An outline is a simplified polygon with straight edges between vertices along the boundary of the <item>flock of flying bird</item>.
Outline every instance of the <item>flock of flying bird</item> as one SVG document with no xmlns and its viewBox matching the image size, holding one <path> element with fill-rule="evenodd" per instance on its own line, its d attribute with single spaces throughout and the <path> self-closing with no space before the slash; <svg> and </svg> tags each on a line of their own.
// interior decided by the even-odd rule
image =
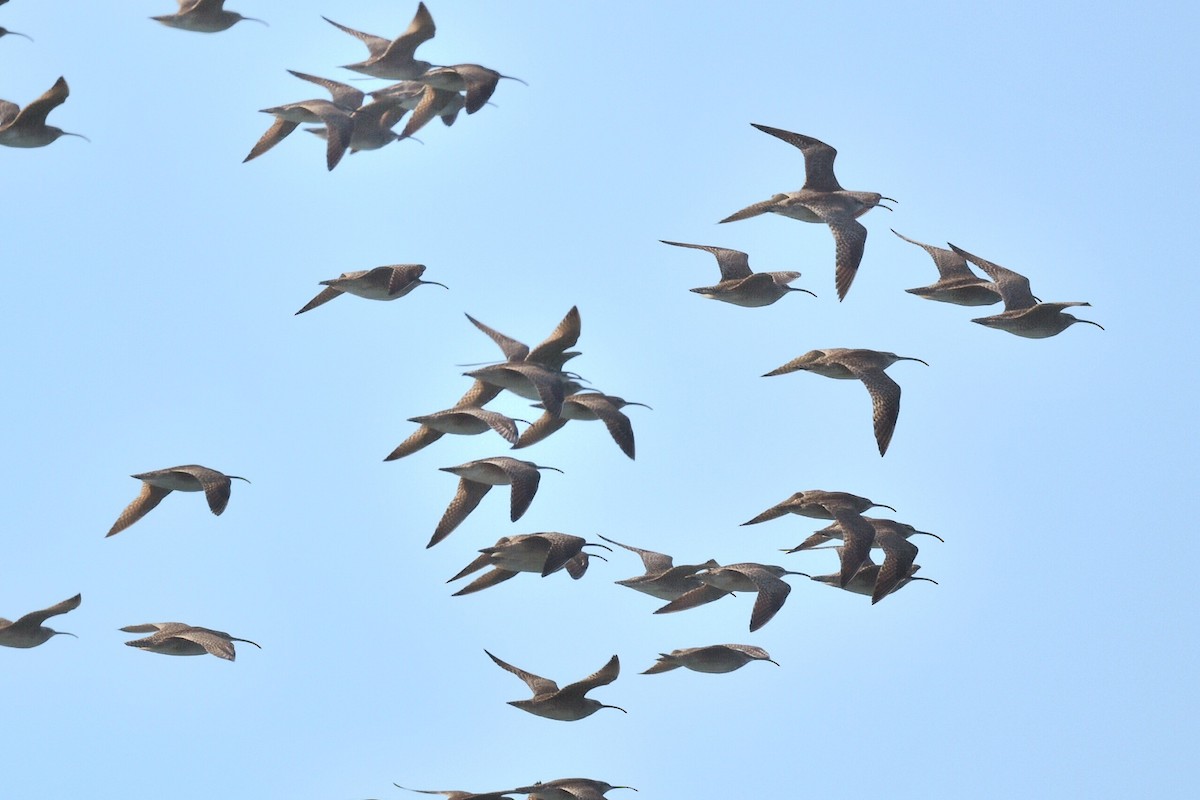
<svg viewBox="0 0 1200 800">
<path fill-rule="evenodd" d="M 368 58 L 344 67 L 375 78 L 398 81 L 368 94 L 348 84 L 291 70 L 293 76 L 320 86 L 330 93 L 331 99 L 306 99 L 261 110 L 276 119 L 243 160 L 249 161 L 270 150 L 302 124 L 320 125 L 306 130 L 326 140 L 326 166 L 331 171 L 348 151 L 373 150 L 409 137 L 437 116 L 448 126 L 453 125 L 462 110 L 472 115 L 488 103 L 500 79 L 522 80 L 472 62 L 441 66 L 414 58 L 417 47 L 435 36 L 435 20 L 422 2 L 407 29 L 393 41 L 359 31 L 325 18 L 328 23 L 360 40 L 369 50 Z M 64 135 L 81 136 L 46 124 L 48 114 L 67 99 L 70 90 L 62 77 L 46 92 L 23 108 L 0 99 L 0 145 L 19 147 L 44 147 Z M 211 33 L 225 31 L 241 20 L 266 22 L 223 9 L 224 0 L 178 0 L 179 8 L 175 14 L 151 17 L 164 25 L 188 31 Z M 412 114 L 400 134 L 392 130 L 410 110 Z M 0 38 L 7 33 L 29 37 L 0 27 Z"/>
<path fill-rule="evenodd" d="M 831 522 L 785 553 L 836 547 L 840 569 L 820 576 L 753 561 L 723 565 L 714 560 L 676 565 L 671 556 L 600 537 L 641 557 L 645 573 L 615 582 L 665 602 L 654 614 L 689 610 L 739 592 L 756 595 L 748 629 L 756 632 L 778 613 L 792 589 L 783 577 L 795 575 L 870 597 L 873 604 L 919 578 L 913 534 L 941 537 L 894 520 L 863 516 L 872 507 L 892 508 L 846 492 L 806 489 L 742 523 L 751 526 L 792 514 Z M 580 374 L 566 370 L 582 330 L 579 310 L 573 307 L 546 339 L 532 348 L 467 315 L 468 320 L 499 347 L 504 359 L 463 373 L 474 382 L 452 406 L 408 419 L 419 426 L 384 459 L 402 459 L 449 435 L 477 435 L 493 431 L 515 450 L 534 445 L 574 420 L 600 420 L 624 455 L 635 458 L 634 428 L 623 408 L 644 405 L 588 388 Z M 333 100 L 307 100 L 263 109 L 276 120 L 246 157 L 247 162 L 275 146 L 301 124 L 316 123 L 327 142 L 327 168 L 332 169 L 347 150 L 373 149 L 407 137 L 437 115 L 449 126 L 461 110 L 472 114 L 486 104 L 503 74 L 472 63 L 440 68 L 414 58 L 417 47 L 435 35 L 434 20 L 422 2 L 407 29 L 393 41 L 328 22 L 365 43 L 370 57 L 345 68 L 399 82 L 368 95 L 346 84 L 297 72 L 291 74 L 328 89 Z M 798 148 L 806 160 L 804 187 L 749 206 L 720 221 L 729 223 L 768 213 L 828 225 L 835 242 L 835 287 L 844 300 L 862 261 L 868 231 L 857 219 L 889 198 L 873 192 L 843 190 L 833 172 L 835 149 L 812 137 L 762 125 L 753 126 Z M 1086 302 L 1040 302 L 1026 277 L 951 245 L 946 250 L 893 233 L 929 253 L 940 275 L 936 283 L 907 291 L 927 299 L 970 307 L 1004 302 L 1005 311 L 973 321 L 1029 339 L 1054 336 L 1080 320 L 1063 310 Z M 558 531 L 502 536 L 448 581 L 488 570 L 453 594 L 470 595 L 527 572 L 547 576 L 563 570 L 577 580 L 589 569 L 588 547 L 613 548 Z M 900 388 L 884 371 L 897 361 L 922 359 L 868 349 L 828 348 L 810 351 L 765 374 L 769 377 L 799 371 L 863 382 L 872 398 L 875 439 L 881 456 L 888 450 L 899 414 Z M 441 469 L 460 478 L 456 491 L 426 546 L 432 548 L 461 525 L 495 485 L 510 486 L 510 521 L 517 522 L 533 502 L 543 470 L 562 470 L 507 456 L 492 456 Z M 528 713 L 560 721 L 578 721 L 604 708 L 626 710 L 585 696 L 617 680 L 621 666 L 615 654 L 595 673 L 564 687 L 485 652 L 496 665 L 523 680 L 533 696 L 509 704 Z M 718 260 L 720 281 L 691 291 L 742 307 L 766 307 L 792 292 L 814 293 L 791 286 L 798 272 L 752 272 L 746 253 L 721 247 L 662 240 L 666 245 L 707 251 Z M 204 493 L 211 512 L 220 516 L 230 499 L 232 476 L 196 464 L 134 474 L 142 489 L 107 532 L 110 537 L 132 526 L 174 491 Z M 400 264 L 350 272 L 320 283 L 326 287 L 295 314 L 303 314 L 345 293 L 380 301 L 398 300 L 421 284 L 446 285 L 423 279 L 424 264 Z M 217 630 L 174 622 L 131 625 L 120 630 L 148 635 L 125 644 L 167 655 L 211 655 L 234 661 L 234 642 L 255 643 Z M 0 145 L 39 148 L 68 133 L 46 124 L 47 113 L 67 99 L 67 84 L 61 77 L 50 90 L 24 108 L 0 100 Z M 681 648 L 662 654 L 643 674 L 657 674 L 682 667 L 704 673 L 727 673 L 754 661 L 773 661 L 764 649 L 743 643 Z M 498 800 L 510 794 L 526 794 L 537 800 L 596 800 L 617 786 L 591 779 L 569 778 L 487 793 L 415 790 L 459 800 Z M 0 618 L 0 647 L 38 647 L 57 633 L 44 623 L 81 605 L 80 594 L 11 622 Z M 180 0 L 178 13 L 153 18 L 171 27 L 204 32 L 224 31 L 247 16 L 224 10 L 222 0 Z M 484 407 L 505 391 L 534 402 L 541 414 L 531 423 Z M 401 134 L 391 130 L 409 110 L 413 113 Z M 883 551 L 882 564 L 872 561 L 871 550 Z"/>
</svg>

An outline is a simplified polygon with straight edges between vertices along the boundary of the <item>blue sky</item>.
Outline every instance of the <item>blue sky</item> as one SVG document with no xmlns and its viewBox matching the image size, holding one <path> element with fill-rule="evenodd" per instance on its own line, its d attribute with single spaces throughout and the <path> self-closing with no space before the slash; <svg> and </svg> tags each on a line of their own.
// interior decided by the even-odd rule
<svg viewBox="0 0 1200 800">
<path fill-rule="evenodd" d="M 0 256 L 11 288 L 2 309 L 7 524 L 0 578 L 0 614 L 12 618 L 82 592 L 83 606 L 50 624 L 73 633 L 33 650 L 3 650 L 5 795 L 17 798 L 271 796 L 320 800 L 403 797 L 392 785 L 481 791 L 576 775 L 639 787 L 643 798 L 886 792 L 894 797 L 1184 797 L 1196 740 L 1197 629 L 1186 579 L 1198 554 L 1185 502 L 1195 491 L 1194 267 L 1189 223 L 1198 175 L 1194 146 L 1195 17 L 1182 6 L 1012 2 L 981 9 L 950 3 L 573 4 L 429 2 L 439 32 L 418 54 L 435 63 L 480 62 L 530 83 L 501 82 L 491 107 L 325 171 L 323 144 L 300 131 L 250 164 L 240 162 L 272 120 L 257 109 L 320 95 L 286 68 L 348 81 L 365 48 L 319 17 L 388 37 L 407 26 L 416 3 L 231 0 L 231 9 L 265 19 L 210 36 L 168 29 L 146 18 L 173 11 L 168 1 L 100 4 L 14 0 L 0 8 L 0 25 L 35 38 L 0 37 L 0 97 L 25 105 L 65 75 L 72 94 L 49 123 L 89 136 L 34 150 L 0 149 L 4 211 Z M 745 529 L 738 524 L 800 489 L 850 490 L 896 507 L 896 517 L 947 539 L 915 541 L 928 578 L 879 604 L 799 578 L 779 616 L 751 635 L 748 597 L 654 617 L 655 600 L 611 583 L 641 572 L 636 556 L 619 550 L 578 580 L 523 575 L 478 595 L 454 598 L 444 581 L 500 536 L 546 530 L 611 538 L 692 561 L 758 561 L 829 573 L 832 553 L 780 554 L 826 523 L 794 516 Z M 463 366 L 498 354 L 463 313 L 533 345 L 575 304 L 583 316 L 576 369 L 601 390 L 654 406 L 631 409 L 639 457 L 630 462 L 597 424 L 577 422 L 518 456 L 551 466 L 527 515 L 511 524 L 502 487 L 438 547 L 424 548 L 457 483 L 438 468 L 508 452 L 496 435 L 448 437 L 398 463 L 381 459 L 416 427 L 405 419 L 449 407 L 470 384 Z M 931 303 L 902 291 L 934 281 L 932 261 L 888 229 L 928 243 L 951 243 L 1029 276 L 1042 300 L 1090 300 L 1080 316 L 1100 322 L 1035 342 L 970 323 L 979 310 Z M 717 226 L 728 213 L 804 183 L 802 154 L 749 123 L 807 133 L 836 147 L 841 184 L 898 198 L 895 211 L 871 210 L 865 258 L 845 303 L 833 293 L 833 240 L 825 228 L 771 216 Z M 877 455 L 864 388 L 807 374 L 759 377 L 811 348 L 866 347 L 924 358 L 889 369 L 903 388 L 902 412 L 887 457 Z M 482 652 L 567 683 L 620 655 L 622 676 L 594 696 L 627 709 L 560 724 L 506 706 L 527 690 Z M 139 488 L 129 474 L 193 462 L 246 477 L 219 518 L 195 494 L 176 494 L 119 537 L 103 535 Z M 715 261 L 659 239 L 740 248 L 757 270 L 801 270 L 803 293 L 758 310 L 716 303 L 686 290 L 715 282 Z M 258 641 L 236 660 L 166 658 L 123 647 L 122 625 L 178 619 Z M 415 261 L 443 284 L 386 304 L 345 296 L 298 318 L 293 313 L 340 272 Z M 639 675 L 663 650 L 728 642 L 763 646 L 783 667 L 755 663 L 729 675 Z M 531 420 L 525 403 L 503 396 L 492 407 Z"/>
</svg>

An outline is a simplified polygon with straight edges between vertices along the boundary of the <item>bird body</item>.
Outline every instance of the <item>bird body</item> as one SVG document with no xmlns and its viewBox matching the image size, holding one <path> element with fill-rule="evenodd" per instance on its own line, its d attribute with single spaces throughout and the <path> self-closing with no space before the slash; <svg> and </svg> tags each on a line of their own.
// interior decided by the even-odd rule
<svg viewBox="0 0 1200 800">
<path fill-rule="evenodd" d="M 22 108 L 8 101 L 0 100 L 0 145 L 21 148 L 33 148 L 49 145 L 63 135 L 75 136 L 87 140 L 84 135 L 66 132 L 59 128 L 45 124 L 49 113 L 64 102 L 69 97 L 69 88 L 64 78 L 60 77 L 50 89 Z"/>
<path fill-rule="evenodd" d="M 525 430 L 515 444 L 515 448 L 523 448 L 539 442 L 562 427 L 570 420 L 603 421 L 609 433 L 620 449 L 632 460 L 635 456 L 635 439 L 630 419 L 620 410 L 627 406 L 640 406 L 648 408 L 645 404 L 627 401 L 622 398 L 597 392 L 577 392 L 564 396 L 559 415 L 552 415 L 548 410 Z"/>
<path fill-rule="evenodd" d="M 613 789 L 628 789 L 637 790 L 629 786 L 616 786 L 603 781 L 583 778 L 567 778 L 540 782 L 513 790 L 514 793 L 529 794 L 528 800 L 603 800 L 606 792 Z"/>
<path fill-rule="evenodd" d="M 893 233 L 900 238 L 925 250 L 932 258 L 939 273 L 939 280 L 931 285 L 906 290 L 907 292 L 926 299 L 966 306 L 990 305 L 1000 301 L 1001 297 L 997 286 L 992 282 L 980 278 L 971 271 L 965 258 L 952 250 L 938 247 L 913 240 L 892 229 Z"/>
<path fill-rule="evenodd" d="M 72 636 L 76 634 L 51 629 L 43 624 L 51 617 L 64 614 L 79 607 L 82 595 L 78 594 L 48 608 L 27 613 L 14 622 L 0 617 L 0 646 L 27 649 L 41 645 L 54 636 L 59 634 Z"/>
<path fill-rule="evenodd" d="M 950 244 L 952 250 L 980 268 L 991 277 L 997 286 L 1005 306 L 1005 311 L 995 315 L 971 320 L 979 324 L 1002 330 L 1021 337 L 1038 339 L 1055 336 L 1077 322 L 1091 324 L 1103 330 L 1103 326 L 1093 321 L 1081 319 L 1064 312 L 1065 308 L 1091 305 L 1087 302 L 1039 302 L 1032 293 L 1029 279 L 1020 274 L 978 257 Z"/>
<path fill-rule="evenodd" d="M 224 0 L 178 0 L 179 9 L 175 14 L 150 17 L 169 27 L 195 32 L 211 33 L 225 31 L 241 20 L 255 21 L 267 25 L 265 21 L 256 18 L 246 17 L 236 12 L 223 10 Z"/>
<path fill-rule="evenodd" d="M 480 550 L 480 555 L 447 582 L 451 582 L 488 566 L 493 568 L 457 592 L 453 596 L 470 594 L 495 585 L 511 578 L 520 572 L 533 572 L 545 577 L 564 568 L 572 578 L 577 580 L 585 574 L 589 565 L 589 555 L 581 548 L 588 546 L 608 547 L 588 542 L 582 537 L 555 532 L 540 532 L 500 538 L 495 545 Z"/>
<path fill-rule="evenodd" d="M 272 114 L 276 119 L 243 160 L 243 164 L 254 159 L 271 149 L 289 135 L 301 124 L 321 123 L 331 132 L 327 137 L 326 168 L 332 170 L 339 162 L 352 143 L 355 129 L 354 113 L 363 102 L 364 95 L 361 91 L 346 84 L 288 69 L 293 76 L 321 86 L 330 92 L 332 100 L 316 99 L 299 101 L 261 110 L 261 113 Z"/>
<path fill-rule="evenodd" d="M 391 40 L 358 31 L 323 17 L 329 23 L 360 40 L 368 48 L 369 56 L 363 61 L 343 67 L 372 77 L 396 80 L 411 80 L 417 78 L 432 66 L 429 62 L 415 60 L 415 51 L 419 45 L 433 38 L 437 32 L 434 21 L 425 4 L 421 2 L 410 24 L 400 36 Z"/>
<path fill-rule="evenodd" d="M 849 348 L 830 348 L 821 350 L 813 350 L 765 374 L 764 378 L 799 371 L 807 371 L 833 379 L 856 379 L 863 382 L 872 399 L 874 431 L 880 455 L 885 455 L 892 438 L 899 411 L 901 390 L 898 384 L 884 373 L 885 369 L 900 360 L 912 360 L 929 365 L 921 359 L 899 356 L 890 352 Z"/>
<path fill-rule="evenodd" d="M 869 499 L 845 492 L 834 492 L 822 490 L 806 490 L 795 493 L 785 500 L 773 506 L 742 525 L 751 525 L 778 518 L 789 513 L 813 518 L 834 520 L 838 512 L 844 509 L 860 514 L 873 507 L 881 507 L 896 511 L 889 506 L 875 503 Z"/>
<path fill-rule="evenodd" d="M 635 553 L 642 558 L 645 574 L 631 578 L 614 582 L 662 600 L 673 600 L 690 591 L 705 585 L 695 575 L 699 571 L 719 566 L 717 562 L 711 559 L 702 564 L 674 566 L 672 556 L 623 544 L 604 536 L 599 536 L 604 540 Z"/>
<path fill-rule="evenodd" d="M 321 281 L 320 285 L 327 286 L 295 314 L 302 314 L 345 293 L 372 300 L 391 301 L 404 297 L 420 285 L 429 284 L 449 288 L 439 282 L 421 280 L 427 266 L 420 264 L 396 264 L 365 270 L 359 270 L 342 273 L 338 278 Z"/>
<path fill-rule="evenodd" d="M 805 574 L 787 570 L 779 566 L 746 562 L 729 565 L 713 567 L 697 573 L 695 577 L 704 585 L 682 595 L 656 610 L 654 613 L 669 613 L 692 608 L 707 603 L 734 592 L 747 592 L 756 593 L 756 600 L 751 614 L 750 631 L 756 631 L 768 622 L 781 608 L 791 590 L 790 586 L 782 580 L 783 576 L 791 574 Z"/>
<path fill-rule="evenodd" d="M 458 489 L 426 547 L 432 547 L 452 532 L 478 505 L 493 485 L 511 485 L 510 518 L 514 523 L 522 516 L 530 505 L 539 485 L 541 468 L 562 472 L 556 468 L 536 465 L 535 463 L 502 456 L 471 461 L 454 467 L 439 468 L 460 477 Z"/>
<path fill-rule="evenodd" d="M 791 271 L 756 273 L 750 270 L 747 253 L 727 248 L 660 240 L 663 244 L 702 250 L 711 253 L 717 260 L 721 275 L 721 281 L 712 286 L 694 288 L 690 290 L 705 297 L 745 307 L 760 307 L 772 304 L 789 292 L 797 291 L 814 294 L 808 290 L 788 285 L 801 276 L 800 272 Z"/>
<path fill-rule="evenodd" d="M 468 114 L 473 114 L 485 105 L 494 92 L 500 79 L 510 79 L 525 84 L 523 80 L 511 76 L 503 75 L 497 71 L 478 64 L 460 64 L 451 66 L 432 67 L 416 79 L 438 90 L 455 93 L 465 92 L 464 107 Z"/>
<path fill-rule="evenodd" d="M 881 586 L 879 578 L 883 567 L 875 563 L 868 557 L 859 568 L 853 577 L 845 586 L 841 586 L 841 573 L 809 576 L 812 580 L 852 592 L 872 597 L 872 605 L 889 594 L 894 593 L 912 581 L 919 580 L 938 584 L 934 579 L 914 576 L 921 566 L 914 563 L 907 566 L 907 576 L 899 571 L 889 575 Z"/>
<path fill-rule="evenodd" d="M 882 200 L 896 201 L 874 192 L 847 191 L 841 187 L 834 174 L 833 165 L 837 152 L 834 148 L 812 137 L 753 123 L 755 128 L 774 136 L 800 149 L 805 157 L 806 177 L 804 186 L 799 191 L 774 194 L 770 199 L 749 206 L 721 220 L 722 223 L 737 221 L 767 213 L 774 213 L 801 221 L 828 225 L 834 237 L 836 249 L 835 264 L 835 281 L 839 299 L 844 299 L 857 272 L 864 252 L 868 230 L 856 219 L 877 206 L 889 208 L 880 204 Z"/>
<path fill-rule="evenodd" d="M 260 645 L 249 640 L 234 637 L 224 632 L 177 622 L 164 623 L 149 623 L 122 627 L 122 631 L 132 633 L 148 633 L 153 631 L 151 636 L 125 642 L 129 646 L 165 655 L 186 656 L 210 654 L 226 660 L 235 661 L 236 654 L 233 642 L 245 642 L 261 649 Z"/>
<path fill-rule="evenodd" d="M 657 662 L 641 674 L 655 674 L 672 670 L 682 667 L 702 673 L 726 673 L 736 670 L 753 660 L 764 660 L 778 665 L 764 649 L 755 646 L 736 644 L 723 644 L 672 650 L 670 653 L 661 653 Z"/>
<path fill-rule="evenodd" d="M 593 699 L 585 697 L 587 691 L 614 682 L 619 674 L 619 658 L 616 654 L 599 670 L 585 678 L 560 689 L 554 681 L 538 676 L 507 663 L 485 650 L 487 654 L 497 665 L 519 677 L 528 685 L 533 694 L 532 699 L 509 701 L 510 705 L 539 716 L 560 721 L 576 721 L 591 715 L 602 708 L 613 708 L 624 711 L 619 707 L 603 704 Z M 520 789 L 514 791 L 522 794 Z"/>
<path fill-rule="evenodd" d="M 141 493 L 121 514 L 106 536 L 113 536 L 135 523 L 155 507 L 172 491 L 193 492 L 204 491 L 208 505 L 214 515 L 219 515 L 224 511 L 230 496 L 232 478 L 250 483 L 247 479 L 238 476 L 226 475 L 218 471 L 198 465 L 184 465 L 130 476 L 143 482 Z"/>
</svg>

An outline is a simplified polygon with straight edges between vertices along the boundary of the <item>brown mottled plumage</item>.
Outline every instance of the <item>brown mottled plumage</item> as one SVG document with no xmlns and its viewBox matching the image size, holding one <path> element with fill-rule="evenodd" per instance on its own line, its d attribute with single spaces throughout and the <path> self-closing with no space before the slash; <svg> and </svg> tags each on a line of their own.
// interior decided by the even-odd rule
<svg viewBox="0 0 1200 800">
<path fill-rule="evenodd" d="M 599 670 L 585 678 L 560 689 L 556 682 L 523 670 L 502 660 L 485 650 L 486 654 L 499 666 L 520 678 L 528 685 L 533 694 L 532 699 L 509 701 L 510 705 L 536 715 L 561 721 L 575 721 L 589 716 L 603 707 L 626 711 L 620 707 L 603 704 L 593 699 L 585 697 L 586 691 L 612 683 L 619 676 L 619 660 L 616 654 Z"/>
<path fill-rule="evenodd" d="M 837 379 L 856 379 L 863 382 L 872 398 L 874 430 L 880 455 L 884 455 L 892 438 L 899 412 L 901 390 L 899 385 L 885 374 L 884 370 L 899 360 L 912 360 L 929 365 L 919 358 L 899 356 L 890 352 L 848 348 L 831 348 L 822 350 L 813 350 L 765 374 L 764 378 L 802 370 Z"/>
<path fill-rule="evenodd" d="M 75 634 L 51 629 L 44 626 L 44 622 L 51 617 L 64 614 L 78 607 L 81 603 L 81 595 L 77 594 L 48 608 L 27 613 L 14 622 L 0 617 L 0 646 L 26 649 L 41 645 L 55 635 L 68 635 L 75 638 Z"/>
<path fill-rule="evenodd" d="M 880 204 L 882 200 L 897 201 L 873 192 L 846 191 L 840 186 L 834 174 L 833 165 L 837 152 L 833 147 L 809 136 L 752 123 L 755 128 L 774 136 L 800 149 L 805 157 L 806 181 L 799 191 L 777 194 L 768 200 L 754 204 L 723 219 L 721 223 L 736 221 L 767 213 L 774 213 L 807 222 L 823 223 L 829 226 L 836 244 L 835 271 L 836 287 L 839 300 L 844 299 L 856 274 L 864 252 L 867 229 L 855 219 L 877 206 L 892 210 Z"/>
<path fill-rule="evenodd" d="M 138 474 L 130 476 L 143 482 L 140 494 L 122 513 L 105 536 L 112 536 L 124 530 L 139 520 L 155 507 L 172 491 L 196 492 L 204 491 L 208 505 L 214 515 L 219 515 L 224 511 L 229 499 L 231 490 L 231 478 L 250 482 L 239 476 L 226 475 L 218 471 L 198 465 L 184 465 L 175 467 Z"/>
<path fill-rule="evenodd" d="M 471 461 L 457 466 L 439 469 L 460 476 L 460 481 L 456 494 L 445 512 L 427 546 L 431 547 L 445 538 L 476 508 L 482 499 L 494 485 L 511 485 L 510 520 L 516 522 L 525 512 L 531 503 L 540 482 L 540 469 L 548 469 L 561 472 L 558 468 L 536 465 L 535 463 L 502 456 Z"/>
<path fill-rule="evenodd" d="M 978 257 L 950 244 L 952 250 L 980 268 L 995 281 L 1005 305 L 1005 311 L 995 315 L 973 319 L 976 323 L 995 328 L 1026 338 L 1046 338 L 1057 335 L 1072 325 L 1079 322 L 1091 324 L 1103 330 L 1103 326 L 1096 322 L 1080 319 L 1064 312 L 1065 307 L 1090 306 L 1089 302 L 1039 302 L 1031 291 L 1029 278 Z"/>
</svg>

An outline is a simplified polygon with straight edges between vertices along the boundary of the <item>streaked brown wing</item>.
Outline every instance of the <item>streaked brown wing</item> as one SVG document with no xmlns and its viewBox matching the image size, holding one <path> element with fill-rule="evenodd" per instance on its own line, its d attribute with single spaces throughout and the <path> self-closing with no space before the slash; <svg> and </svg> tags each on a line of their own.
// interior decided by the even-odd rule
<svg viewBox="0 0 1200 800">
<path fill-rule="evenodd" d="M 455 496 L 444 513 L 427 545 L 427 548 L 436 545 L 452 532 L 479 504 L 482 499 L 493 486 L 461 479 Z"/>
<path fill-rule="evenodd" d="M 140 493 L 134 501 L 127 506 L 107 533 L 106 537 L 114 535 L 124 530 L 139 520 L 160 503 L 162 499 L 170 493 L 171 489 L 162 488 L 143 482 Z"/>
<path fill-rule="evenodd" d="M 499 666 L 523 680 L 532 691 L 535 698 L 544 695 L 554 694 L 559 691 L 557 683 L 549 679 L 538 676 L 506 662 L 496 657 L 485 649 L 485 653 Z"/>
</svg>

